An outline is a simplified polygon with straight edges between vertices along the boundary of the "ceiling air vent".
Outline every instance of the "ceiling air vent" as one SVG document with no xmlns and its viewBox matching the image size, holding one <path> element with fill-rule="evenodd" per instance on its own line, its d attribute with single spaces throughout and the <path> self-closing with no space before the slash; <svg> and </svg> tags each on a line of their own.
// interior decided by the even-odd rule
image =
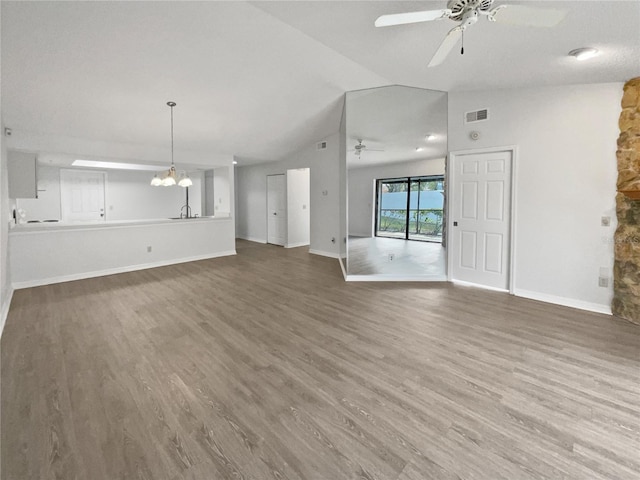
<svg viewBox="0 0 640 480">
<path fill-rule="evenodd" d="M 327 143 L 326 141 L 322 141 L 317 143 L 317 150 L 323 150 L 327 148 Z"/>
<path fill-rule="evenodd" d="M 488 109 L 481 109 L 481 110 L 466 112 L 465 115 L 465 123 L 470 123 L 488 120 Z"/>
</svg>

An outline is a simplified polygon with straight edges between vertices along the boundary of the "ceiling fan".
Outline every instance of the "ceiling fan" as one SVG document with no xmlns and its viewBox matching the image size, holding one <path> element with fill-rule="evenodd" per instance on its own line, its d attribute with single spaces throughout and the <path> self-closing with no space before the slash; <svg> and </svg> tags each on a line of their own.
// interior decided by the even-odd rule
<svg viewBox="0 0 640 480">
<path fill-rule="evenodd" d="M 363 151 L 367 150 L 368 151 L 373 151 L 382 152 L 385 150 L 383 149 L 379 149 L 369 148 L 364 144 L 362 139 L 357 139 L 357 143 L 354 147 L 353 151 L 356 156 L 360 157 Z"/>
<path fill-rule="evenodd" d="M 443 19 L 449 19 L 460 23 L 449 31 L 428 65 L 432 67 L 441 64 L 453 48 L 463 36 L 465 30 L 478 21 L 480 17 L 485 16 L 490 22 L 539 27 L 552 27 L 558 25 L 567 14 L 567 10 L 531 7 L 522 5 L 503 4 L 492 8 L 494 0 L 448 0 L 447 9 L 433 10 L 384 15 L 380 16 L 375 22 L 375 27 L 381 27 L 414 23 L 431 21 Z M 464 54 L 464 44 L 460 52 Z"/>
</svg>

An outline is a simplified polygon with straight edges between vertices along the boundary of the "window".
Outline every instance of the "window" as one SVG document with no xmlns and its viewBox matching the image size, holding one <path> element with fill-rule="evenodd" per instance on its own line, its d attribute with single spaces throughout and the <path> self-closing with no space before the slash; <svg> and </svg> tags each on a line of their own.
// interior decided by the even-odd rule
<svg viewBox="0 0 640 480">
<path fill-rule="evenodd" d="M 437 242 L 441 243 L 444 218 L 444 175 L 434 176 L 408 177 L 389 179 L 380 179 L 376 181 L 376 236 L 413 240 Z"/>
</svg>

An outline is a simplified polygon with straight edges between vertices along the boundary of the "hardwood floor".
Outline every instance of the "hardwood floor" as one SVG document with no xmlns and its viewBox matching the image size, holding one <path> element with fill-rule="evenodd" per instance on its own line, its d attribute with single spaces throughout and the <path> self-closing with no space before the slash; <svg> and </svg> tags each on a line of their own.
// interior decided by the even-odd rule
<svg viewBox="0 0 640 480">
<path fill-rule="evenodd" d="M 382 479 L 405 480 L 441 479 L 522 480 L 537 479 L 616 480 L 640 478 L 640 328 L 620 320 L 495 293 L 437 283 L 343 283 L 337 260 L 310 255 L 303 249 L 288 249 L 239 241 L 236 256 L 16 291 L 2 340 L 1 428 L 2 480 L 238 479 Z"/>
<path fill-rule="evenodd" d="M 446 279 L 446 251 L 440 243 L 417 241 L 410 241 L 402 239 L 377 237 L 349 237 L 348 250 L 347 271 L 349 275 L 381 275 L 398 277 L 415 276 L 433 277 L 439 280 Z M 393 261 L 388 260 L 391 253 L 394 257 Z"/>
</svg>

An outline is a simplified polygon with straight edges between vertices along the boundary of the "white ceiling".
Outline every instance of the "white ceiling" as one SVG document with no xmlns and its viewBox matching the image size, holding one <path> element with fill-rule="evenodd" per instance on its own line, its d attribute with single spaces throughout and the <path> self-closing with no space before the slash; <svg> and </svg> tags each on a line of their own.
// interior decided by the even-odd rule
<svg viewBox="0 0 640 480">
<path fill-rule="evenodd" d="M 114 2 L 2 2 L 2 112 L 4 124 L 16 130 L 113 142 L 160 146 L 169 146 L 169 100 L 175 101 L 175 147 L 237 155 L 241 164 L 279 159 L 338 130 L 344 92 L 392 84 L 399 84 L 449 91 L 580 83 L 622 81 L 640 74 L 640 1 L 530 1 L 526 4 L 565 8 L 570 12 L 561 26 L 551 29 L 505 26 L 481 21 L 465 34 L 465 56 L 454 54 L 438 67 L 427 69 L 427 62 L 452 24 L 449 20 L 377 29 L 372 24 L 380 14 L 445 7 L 445 0 L 416 2 Z M 585 46 L 600 48 L 602 55 L 580 65 L 565 56 L 570 49 Z"/>
</svg>

